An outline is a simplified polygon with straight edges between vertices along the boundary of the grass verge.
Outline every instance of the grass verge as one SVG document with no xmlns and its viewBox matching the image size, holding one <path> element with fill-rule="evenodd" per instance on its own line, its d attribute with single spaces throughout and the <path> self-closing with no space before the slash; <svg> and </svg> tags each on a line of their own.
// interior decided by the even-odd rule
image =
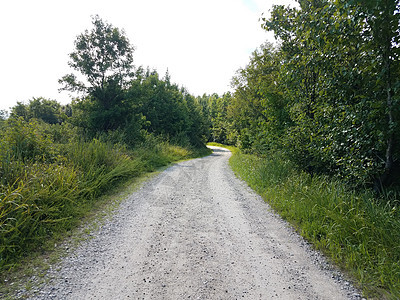
<svg viewBox="0 0 400 300">
<path fill-rule="evenodd" d="M 235 173 L 245 181 L 271 205 L 282 217 L 290 222 L 299 232 L 303 236 L 354 279 L 356 284 L 361 288 L 365 296 L 373 298 L 400 299 L 400 214 L 399 207 L 386 199 L 376 199 L 371 192 L 356 192 L 348 188 L 342 182 L 323 176 L 316 176 L 312 177 L 308 174 L 297 171 L 289 161 L 285 160 L 277 153 L 262 157 L 242 153 L 236 149 L 229 147 L 233 150 L 233 155 L 230 160 L 230 164 Z"/>
<path fill-rule="evenodd" d="M 61 145 L 51 144 L 48 157 L 26 156 L 18 159 L 7 154 L 10 149 L 15 153 L 14 146 L 10 143 L 0 153 L 0 228 L 0 298 L 5 297 L 10 289 L 15 290 L 12 286 L 16 278 L 25 278 L 33 273 L 40 274 L 44 272 L 47 265 L 44 260 L 48 261 L 47 257 L 58 257 L 57 246 L 77 228 L 108 205 L 116 202 L 107 197 L 128 183 L 173 162 L 203 156 L 210 153 L 209 148 L 195 149 L 182 147 L 149 137 L 146 142 L 133 149 L 95 139 L 91 141 L 76 141 Z M 32 134 L 32 140 L 41 137 L 37 134 Z"/>
<path fill-rule="evenodd" d="M 41 245 L 40 249 L 31 253 L 27 256 L 20 258 L 19 263 L 14 265 L 10 271 L 2 273 L 0 277 L 0 299 L 23 299 L 27 298 L 33 294 L 35 289 L 48 280 L 46 273 L 51 266 L 53 266 L 77 247 L 83 241 L 91 238 L 91 233 L 99 228 L 108 217 L 112 216 L 113 212 L 118 208 L 119 204 L 131 194 L 140 188 L 144 182 L 155 176 L 169 166 L 164 166 L 153 172 L 145 173 L 137 177 L 131 178 L 122 183 L 98 197 L 91 207 L 77 223 L 77 226 L 66 232 L 53 234 L 48 240 Z"/>
</svg>

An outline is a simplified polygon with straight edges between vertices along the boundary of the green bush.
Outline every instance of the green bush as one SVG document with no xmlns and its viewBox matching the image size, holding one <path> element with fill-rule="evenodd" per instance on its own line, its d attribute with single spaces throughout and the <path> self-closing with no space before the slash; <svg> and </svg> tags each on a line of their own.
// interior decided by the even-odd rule
<svg viewBox="0 0 400 300">
<path fill-rule="evenodd" d="M 1 135 L 0 154 L 2 158 L 7 158 L 10 160 L 17 160 L 25 162 L 36 160 L 44 161 L 53 159 L 54 153 L 52 147 L 52 141 L 43 133 L 41 128 L 36 120 L 32 120 L 29 122 L 24 121 L 21 117 L 17 119 L 9 119 L 8 123 Z"/>
<path fill-rule="evenodd" d="M 21 119 L 6 120 L 0 140 L 0 270 L 7 268 L 18 262 L 19 258 L 41 247 L 43 243 L 55 234 L 67 231 L 74 227 L 79 221 L 95 204 L 98 197 L 109 191 L 122 182 L 178 160 L 186 159 L 201 153 L 190 149 L 170 144 L 159 137 L 143 133 L 142 143 L 134 148 L 118 141 L 118 137 L 104 134 L 98 139 L 85 140 L 84 136 L 78 135 L 75 128 L 67 124 L 57 124 L 51 125 L 32 120 L 28 122 Z M 202 155 L 208 152 L 203 149 Z"/>
</svg>

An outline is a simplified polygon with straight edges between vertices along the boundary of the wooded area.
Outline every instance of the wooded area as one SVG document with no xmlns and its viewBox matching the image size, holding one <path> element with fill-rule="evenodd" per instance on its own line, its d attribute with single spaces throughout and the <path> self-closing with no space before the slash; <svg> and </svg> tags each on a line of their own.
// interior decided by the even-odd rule
<svg viewBox="0 0 400 300">
<path fill-rule="evenodd" d="M 368 1 L 328 1 L 324 0 L 308 1 L 299 0 L 299 9 L 275 5 L 270 18 L 263 18 L 262 23 L 265 30 L 273 31 L 278 41 L 276 46 L 266 43 L 254 52 L 247 66 L 239 70 L 233 80 L 234 93 L 225 95 L 220 98 L 216 96 L 209 97 L 208 104 L 212 126 L 212 139 L 217 142 L 235 144 L 245 150 L 266 154 L 270 151 L 281 151 L 302 169 L 312 174 L 321 173 L 338 176 L 357 186 L 372 187 L 379 191 L 386 187 L 399 185 L 399 158 L 400 152 L 399 135 L 399 89 L 400 85 L 399 50 L 400 43 L 399 20 L 399 1 L 380 0 Z"/>
</svg>

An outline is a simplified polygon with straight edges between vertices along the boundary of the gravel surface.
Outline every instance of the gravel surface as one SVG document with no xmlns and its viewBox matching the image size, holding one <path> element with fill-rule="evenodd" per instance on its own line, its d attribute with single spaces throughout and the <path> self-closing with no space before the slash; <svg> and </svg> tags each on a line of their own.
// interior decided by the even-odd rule
<svg viewBox="0 0 400 300">
<path fill-rule="evenodd" d="M 179 163 L 169 168 L 144 184 L 142 188 L 124 200 L 112 216 L 97 231 L 92 233 L 92 238 L 84 242 L 58 265 L 51 268 L 47 274 L 48 282 L 43 287 L 33 289 L 34 293 L 29 299 L 265 299 L 361 299 L 359 293 L 315 251 L 269 208 L 266 203 L 241 181 L 236 178 L 228 166 L 229 150 L 213 147 L 214 153 L 207 157 Z"/>
</svg>

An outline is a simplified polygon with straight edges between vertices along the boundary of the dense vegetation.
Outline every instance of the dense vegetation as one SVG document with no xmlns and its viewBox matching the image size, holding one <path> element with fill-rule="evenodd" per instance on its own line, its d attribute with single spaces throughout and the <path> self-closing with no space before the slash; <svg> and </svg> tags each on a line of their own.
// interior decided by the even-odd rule
<svg viewBox="0 0 400 300">
<path fill-rule="evenodd" d="M 237 144 L 243 149 L 264 153 L 276 149 L 283 151 L 298 167 L 311 173 L 322 173 L 339 176 L 356 185 L 374 186 L 376 190 L 399 184 L 400 127 L 399 95 L 400 79 L 399 54 L 400 49 L 399 12 L 399 1 L 376 0 L 372 1 L 330 1 L 326 0 L 310 1 L 299 0 L 299 8 L 275 6 L 269 19 L 263 19 L 263 28 L 273 31 L 279 42 L 279 47 L 266 43 L 254 52 L 247 66 L 239 70 L 233 80 L 234 93 L 213 100 L 211 105 L 212 135 L 217 142 Z"/>
<path fill-rule="evenodd" d="M 274 6 L 270 17 L 261 19 L 263 28 L 274 32 L 278 45 L 266 43 L 253 53 L 247 66 L 239 70 L 232 81 L 234 91 L 220 97 L 216 95 L 206 96 L 200 101 L 209 118 L 212 141 L 238 146 L 242 150 L 232 157 L 231 163 L 236 172 L 261 194 L 280 214 L 291 222 L 304 236 L 352 275 L 367 294 L 381 296 L 387 293 L 394 298 L 400 297 L 400 204 L 399 200 L 400 176 L 400 107 L 399 103 L 400 71 L 399 57 L 400 45 L 400 2 L 383 0 L 365 1 L 298 0 L 298 7 Z"/>
<path fill-rule="evenodd" d="M 334 263 L 340 267 L 355 280 L 356 285 L 363 289 L 364 295 L 369 297 L 396 299 L 400 298 L 400 266 L 399 262 L 400 228 L 400 218 L 398 209 L 387 201 L 383 206 L 371 191 L 355 191 L 339 180 L 321 176 L 312 176 L 308 173 L 299 171 L 290 160 L 285 159 L 281 153 L 272 153 L 267 156 L 262 156 L 236 151 L 230 161 L 233 170 L 267 201 L 282 217 L 292 223 L 299 232 L 319 250 L 325 253 Z"/>
<path fill-rule="evenodd" d="M 170 82 L 168 73 L 161 79 L 157 72 L 133 67 L 133 48 L 122 31 L 105 22 L 97 16 L 93 18 L 94 28 L 78 36 L 75 43 L 75 50 L 70 56 L 70 65 L 77 73 L 64 76 L 60 81 L 64 89 L 79 92 L 81 96 L 68 105 L 62 105 L 56 101 L 42 98 L 34 98 L 27 103 L 19 103 L 11 109 L 9 118 L 3 110 L 0 115 L 0 269 L 4 270 L 13 266 L 21 257 L 30 253 L 33 249 L 40 250 L 45 241 L 57 234 L 66 232 L 78 224 L 80 219 L 88 213 L 100 196 L 124 181 L 172 162 L 209 153 L 204 144 L 208 135 L 207 121 L 197 100 L 183 89 Z"/>
</svg>

